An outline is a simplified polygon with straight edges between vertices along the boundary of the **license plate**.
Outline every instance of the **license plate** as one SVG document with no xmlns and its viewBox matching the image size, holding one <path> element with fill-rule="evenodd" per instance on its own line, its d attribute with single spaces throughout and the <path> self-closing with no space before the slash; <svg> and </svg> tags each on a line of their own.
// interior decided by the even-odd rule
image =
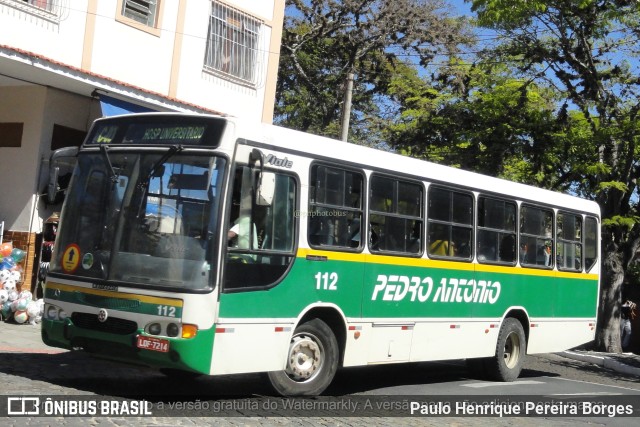
<svg viewBox="0 0 640 427">
<path fill-rule="evenodd" d="M 148 350 L 162 352 L 169 352 L 169 342 L 168 340 L 151 337 L 138 335 L 136 344 L 138 348 Z"/>
</svg>

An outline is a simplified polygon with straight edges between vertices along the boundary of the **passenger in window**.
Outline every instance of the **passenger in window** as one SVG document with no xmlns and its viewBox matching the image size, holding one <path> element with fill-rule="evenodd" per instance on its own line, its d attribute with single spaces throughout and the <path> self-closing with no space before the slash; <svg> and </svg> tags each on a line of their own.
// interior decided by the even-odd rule
<svg viewBox="0 0 640 427">
<path fill-rule="evenodd" d="M 421 233 L 422 224 L 421 222 L 415 221 L 411 231 L 408 248 L 409 253 L 419 253 L 421 250 L 421 237 L 422 231 Z"/>
<path fill-rule="evenodd" d="M 515 262 L 515 249 L 516 245 L 515 243 L 515 239 L 513 235 L 507 235 L 503 237 L 500 246 L 500 254 L 499 252 L 500 261 L 505 262 Z"/>
<path fill-rule="evenodd" d="M 478 241 L 478 260 L 483 261 L 496 261 L 496 249 L 494 245 L 490 245 L 486 244 L 482 241 Z"/>
<path fill-rule="evenodd" d="M 552 260 L 551 253 L 551 246 L 550 242 L 546 242 L 545 244 L 544 253 L 545 261 L 544 265 L 547 266 L 551 266 L 551 258 Z"/>
<path fill-rule="evenodd" d="M 529 263 L 528 258 L 528 247 L 526 243 L 524 243 L 520 245 L 520 261 L 522 264 L 526 264 Z"/>
<path fill-rule="evenodd" d="M 352 248 L 356 248 L 360 246 L 361 233 L 360 232 L 360 218 L 355 218 L 347 225 L 347 245 Z"/>
<path fill-rule="evenodd" d="M 448 240 L 447 231 L 445 227 L 441 225 L 436 225 L 434 230 L 430 234 L 429 254 L 433 255 L 448 256 L 455 256 L 455 249 L 453 244 Z"/>
<path fill-rule="evenodd" d="M 379 248 L 379 235 L 375 228 L 379 227 L 373 223 L 370 224 L 369 239 L 369 245 L 370 249 L 374 250 L 378 250 Z"/>
<path fill-rule="evenodd" d="M 242 249 L 257 249 L 258 245 L 257 234 L 255 224 L 252 225 L 250 217 L 246 216 L 237 219 L 232 227 L 228 232 L 228 236 L 229 246 Z M 252 245 L 249 244 L 252 239 Z"/>
</svg>

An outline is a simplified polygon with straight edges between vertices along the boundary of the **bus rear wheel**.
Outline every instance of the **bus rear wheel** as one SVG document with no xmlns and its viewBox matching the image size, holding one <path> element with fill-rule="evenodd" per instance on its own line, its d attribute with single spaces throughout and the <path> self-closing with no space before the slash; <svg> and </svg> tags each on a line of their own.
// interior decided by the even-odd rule
<svg viewBox="0 0 640 427">
<path fill-rule="evenodd" d="M 496 352 L 494 357 L 487 360 L 485 364 L 488 376 L 493 380 L 509 382 L 517 379 L 522 369 L 526 353 L 526 340 L 523 328 L 519 321 L 513 318 L 506 318 L 500 330 L 496 347 Z"/>
<path fill-rule="evenodd" d="M 283 371 L 268 372 L 269 379 L 275 391 L 284 396 L 312 396 L 321 394 L 330 384 L 337 370 L 339 357 L 338 344 L 336 337 L 326 323 L 318 318 L 302 324 L 294 331 L 288 351 L 286 365 Z"/>
</svg>

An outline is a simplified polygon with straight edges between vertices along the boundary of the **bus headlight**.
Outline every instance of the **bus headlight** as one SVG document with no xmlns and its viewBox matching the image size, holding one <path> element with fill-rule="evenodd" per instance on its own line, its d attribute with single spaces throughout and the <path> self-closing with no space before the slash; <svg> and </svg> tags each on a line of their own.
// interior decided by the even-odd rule
<svg viewBox="0 0 640 427">
<path fill-rule="evenodd" d="M 57 321 L 60 320 L 64 320 L 68 317 L 66 312 L 59 307 L 55 305 L 51 304 L 46 304 L 44 312 L 46 320 L 53 320 Z"/>
<path fill-rule="evenodd" d="M 161 325 L 158 323 L 153 323 L 149 325 L 148 326 L 148 333 L 152 335 L 160 335 L 161 333 Z"/>
<path fill-rule="evenodd" d="M 180 329 L 178 325 L 174 323 L 169 323 L 167 326 L 167 335 L 170 337 L 177 337 L 180 331 Z"/>
</svg>

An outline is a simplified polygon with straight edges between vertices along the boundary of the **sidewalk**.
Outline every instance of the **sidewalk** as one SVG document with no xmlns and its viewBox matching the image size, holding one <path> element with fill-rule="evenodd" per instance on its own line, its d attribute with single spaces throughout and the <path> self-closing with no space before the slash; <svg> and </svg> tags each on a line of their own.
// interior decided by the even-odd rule
<svg viewBox="0 0 640 427">
<path fill-rule="evenodd" d="M 2 321 L 0 324 L 0 353 L 34 353 L 55 354 L 68 351 L 67 350 L 48 346 L 43 343 L 41 337 L 41 324 L 32 325 L 28 323 L 20 324 Z"/>
<path fill-rule="evenodd" d="M 582 350 L 573 350 L 556 353 L 558 355 L 567 358 L 594 364 L 602 367 L 606 369 L 610 369 L 625 375 L 640 377 L 640 355 L 632 353 L 605 353 Z"/>
<path fill-rule="evenodd" d="M 48 346 L 43 343 L 40 334 L 40 325 L 18 324 L 7 322 L 0 322 L 0 353 L 36 353 L 55 354 L 65 352 L 68 350 Z M 558 352 L 556 355 L 567 358 L 594 364 L 620 373 L 626 375 L 640 377 L 640 356 L 632 353 L 625 353 L 617 354 L 580 350 Z"/>
</svg>

